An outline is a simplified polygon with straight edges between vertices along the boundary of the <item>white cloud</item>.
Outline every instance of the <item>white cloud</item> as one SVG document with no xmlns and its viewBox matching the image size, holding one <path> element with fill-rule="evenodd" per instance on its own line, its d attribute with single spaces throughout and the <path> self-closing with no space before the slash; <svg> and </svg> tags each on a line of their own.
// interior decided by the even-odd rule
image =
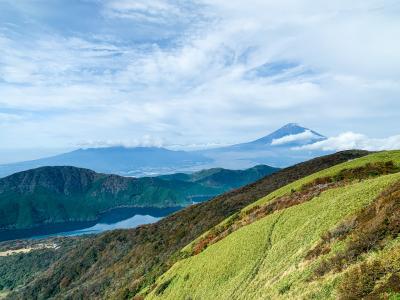
<svg viewBox="0 0 400 300">
<path fill-rule="evenodd" d="M 83 148 L 100 148 L 120 146 L 127 147 L 163 147 L 165 143 L 162 139 L 157 137 L 153 137 L 149 135 L 146 135 L 139 139 L 123 140 L 90 140 L 78 142 L 75 146 Z"/>
<path fill-rule="evenodd" d="M 125 18 L 141 21 L 162 24 L 168 21 L 176 22 L 180 19 L 188 18 L 184 10 L 182 10 L 178 3 L 174 1 L 162 0 L 154 0 L 150 1 L 142 0 L 109 0 L 104 3 L 105 13 L 108 17 Z M 187 10 L 186 13 L 190 13 Z"/>
<path fill-rule="evenodd" d="M 353 149 L 359 149 L 372 151 L 393 150 L 400 149 L 400 135 L 393 136 L 386 138 L 370 138 L 364 135 L 351 132 L 347 132 L 339 135 L 335 137 L 331 137 L 325 140 L 317 142 L 312 144 L 299 147 L 295 148 L 298 150 L 316 150 L 333 151 L 337 151 Z"/>
<path fill-rule="evenodd" d="M 294 134 L 288 135 L 278 139 L 273 139 L 271 143 L 271 145 L 278 146 L 276 145 L 281 145 L 294 142 L 298 142 L 305 141 L 303 142 L 319 139 L 321 139 L 321 137 L 315 134 L 310 130 L 307 130 L 303 132 L 298 134 Z"/>
</svg>

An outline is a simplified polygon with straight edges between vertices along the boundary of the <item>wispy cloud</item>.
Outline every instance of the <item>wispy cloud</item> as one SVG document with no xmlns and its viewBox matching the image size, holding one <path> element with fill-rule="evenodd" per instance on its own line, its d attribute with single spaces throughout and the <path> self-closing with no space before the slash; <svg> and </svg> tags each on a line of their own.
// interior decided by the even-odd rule
<svg viewBox="0 0 400 300">
<path fill-rule="evenodd" d="M 164 22 L 169 19 L 174 18 L 181 17 L 185 17 L 184 13 L 180 8 L 178 4 L 171 2 L 173 1 L 159 0 L 145 1 L 117 0 L 105 1 L 105 10 L 108 16 L 126 18 L 130 18 L 143 20 L 153 22 Z"/>
</svg>

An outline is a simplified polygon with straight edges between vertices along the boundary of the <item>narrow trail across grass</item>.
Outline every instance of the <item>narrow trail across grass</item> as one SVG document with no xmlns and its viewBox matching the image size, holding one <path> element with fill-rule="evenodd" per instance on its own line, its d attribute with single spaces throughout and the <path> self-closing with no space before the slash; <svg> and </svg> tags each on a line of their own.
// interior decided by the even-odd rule
<svg viewBox="0 0 400 300">
<path fill-rule="evenodd" d="M 262 251 L 262 255 L 258 258 L 253 267 L 247 276 L 240 282 L 239 286 L 240 288 L 234 290 L 230 296 L 230 299 L 234 300 L 237 299 L 242 299 L 241 295 L 243 290 L 244 292 L 249 285 L 250 285 L 251 281 L 255 278 L 259 271 L 261 267 L 263 262 L 267 256 L 269 251 L 272 247 L 272 237 L 275 228 L 277 224 L 282 217 L 285 211 L 276 212 L 277 216 L 273 223 L 271 225 L 270 229 L 267 234 L 266 238 L 266 242 L 264 246 Z"/>
</svg>

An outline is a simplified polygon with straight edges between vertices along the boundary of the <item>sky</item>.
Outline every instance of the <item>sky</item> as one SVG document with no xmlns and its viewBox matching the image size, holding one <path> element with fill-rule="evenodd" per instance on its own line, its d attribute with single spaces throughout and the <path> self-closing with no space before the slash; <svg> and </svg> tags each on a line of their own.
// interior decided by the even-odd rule
<svg viewBox="0 0 400 300">
<path fill-rule="evenodd" d="M 0 163 L 34 158 L 74 148 L 113 145 L 134 146 L 138 145 L 190 149 L 236 143 L 256 139 L 290 122 L 295 122 L 330 137 L 329 142 L 315 147 L 340 148 L 363 145 L 388 145 L 400 148 L 400 4 L 399 0 L 338 0 L 334 1 L 304 0 L 195 0 L 0 0 Z"/>
</svg>

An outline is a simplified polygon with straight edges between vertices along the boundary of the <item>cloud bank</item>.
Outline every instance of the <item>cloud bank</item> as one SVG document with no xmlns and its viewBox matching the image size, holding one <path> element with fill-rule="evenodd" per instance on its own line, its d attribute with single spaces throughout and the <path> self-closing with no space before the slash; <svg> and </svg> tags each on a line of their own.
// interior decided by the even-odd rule
<svg viewBox="0 0 400 300">
<path fill-rule="evenodd" d="M 133 139 L 127 140 L 88 140 L 79 142 L 76 146 L 84 149 L 91 148 L 96 148 L 119 147 L 161 147 L 166 146 L 164 140 L 147 135 L 140 138 Z"/>
<path fill-rule="evenodd" d="M 282 145 L 294 142 L 305 142 L 314 140 L 319 139 L 321 139 L 321 137 L 315 134 L 310 130 L 307 130 L 301 133 L 297 134 L 295 134 L 287 135 L 281 138 L 272 140 L 271 145 L 275 146 L 280 145 Z"/>
<path fill-rule="evenodd" d="M 370 138 L 365 135 L 351 132 L 345 132 L 335 137 L 331 137 L 325 140 L 317 142 L 312 144 L 299 147 L 295 148 L 297 150 L 312 150 L 335 151 L 340 151 L 344 150 L 357 149 L 373 151 L 393 150 L 400 149 L 400 135 L 397 135 L 385 138 Z"/>
</svg>

